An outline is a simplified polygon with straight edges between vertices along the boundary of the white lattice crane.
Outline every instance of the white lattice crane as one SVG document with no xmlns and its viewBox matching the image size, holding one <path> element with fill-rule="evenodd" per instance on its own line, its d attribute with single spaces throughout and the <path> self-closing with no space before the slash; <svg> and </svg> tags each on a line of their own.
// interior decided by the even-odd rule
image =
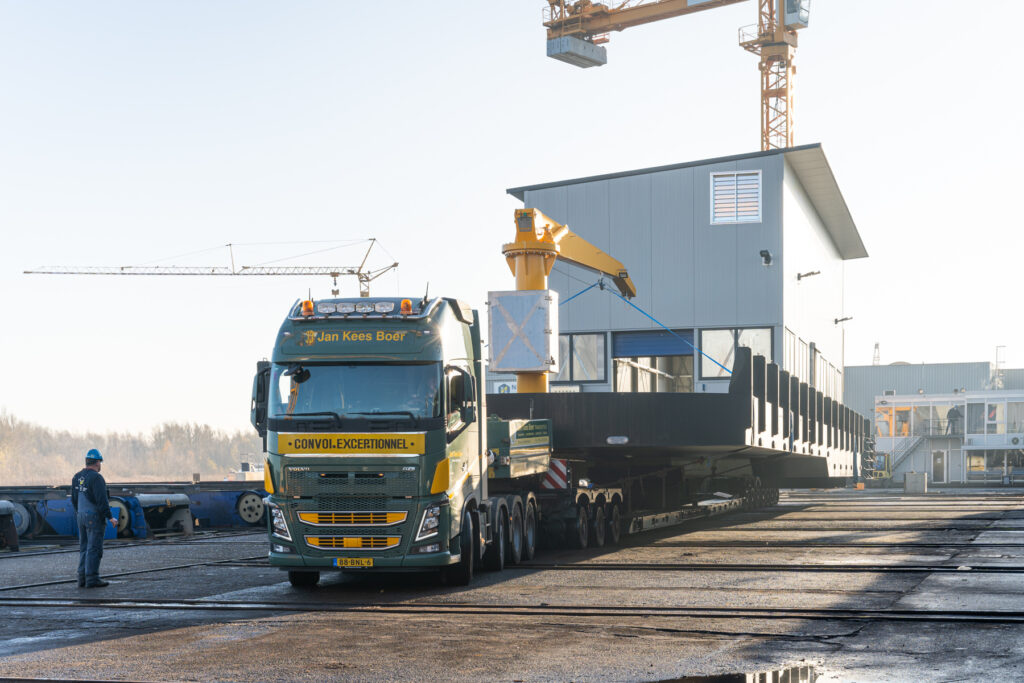
<svg viewBox="0 0 1024 683">
<path fill-rule="evenodd" d="M 332 278 L 335 288 L 331 291 L 334 296 L 338 296 L 337 278 L 343 276 L 353 276 L 357 278 L 361 297 L 368 297 L 371 282 L 398 266 L 397 261 L 381 267 L 368 269 L 366 265 L 372 249 L 377 242 L 375 238 L 370 238 L 367 250 L 359 266 L 235 266 L 233 244 L 225 245 L 231 257 L 231 266 L 121 266 L 113 267 L 91 266 L 80 267 L 58 266 L 45 266 L 23 272 L 27 274 L 44 275 L 121 275 L 144 276 L 234 276 L 243 277 L 272 276 L 309 276 L 326 275 Z"/>
</svg>

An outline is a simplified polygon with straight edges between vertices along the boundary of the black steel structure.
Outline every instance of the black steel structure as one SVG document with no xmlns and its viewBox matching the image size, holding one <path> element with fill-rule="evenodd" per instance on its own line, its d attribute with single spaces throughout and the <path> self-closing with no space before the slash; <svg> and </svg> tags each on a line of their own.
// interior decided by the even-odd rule
<svg viewBox="0 0 1024 683">
<path fill-rule="evenodd" d="M 681 468 L 686 478 L 711 479 L 722 476 L 758 478 L 764 487 L 824 487 L 842 485 L 857 475 L 856 465 L 869 427 L 864 417 L 779 369 L 778 365 L 740 347 L 727 393 L 569 393 L 488 395 L 488 413 L 505 418 L 547 418 L 553 420 L 555 455 L 577 463 L 576 474 L 586 473 L 601 485 L 653 469 Z"/>
</svg>

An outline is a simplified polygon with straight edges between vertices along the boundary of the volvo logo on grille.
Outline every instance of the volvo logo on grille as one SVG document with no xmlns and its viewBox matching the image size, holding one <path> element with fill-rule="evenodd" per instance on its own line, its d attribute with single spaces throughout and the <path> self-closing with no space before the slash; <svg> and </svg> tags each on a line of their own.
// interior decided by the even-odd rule
<svg viewBox="0 0 1024 683">
<path fill-rule="evenodd" d="M 310 467 L 302 466 L 295 466 L 291 467 L 288 467 L 289 471 L 304 472 L 306 472 L 310 471 Z"/>
</svg>

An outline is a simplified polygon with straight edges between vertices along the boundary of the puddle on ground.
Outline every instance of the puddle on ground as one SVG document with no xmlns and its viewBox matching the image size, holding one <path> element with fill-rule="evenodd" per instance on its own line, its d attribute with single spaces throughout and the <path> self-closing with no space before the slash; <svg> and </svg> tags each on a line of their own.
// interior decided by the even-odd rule
<svg viewBox="0 0 1024 683">
<path fill-rule="evenodd" d="M 690 676 L 663 680 L 658 683 L 814 683 L 818 678 L 813 667 L 805 666 L 779 670 L 753 673 L 725 674 L 702 676 Z"/>
</svg>

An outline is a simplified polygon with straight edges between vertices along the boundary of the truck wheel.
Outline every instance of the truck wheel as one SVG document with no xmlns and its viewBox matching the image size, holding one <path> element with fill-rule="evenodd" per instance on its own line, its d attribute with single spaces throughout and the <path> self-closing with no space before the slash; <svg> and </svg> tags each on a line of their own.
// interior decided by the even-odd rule
<svg viewBox="0 0 1024 683">
<path fill-rule="evenodd" d="M 618 545 L 621 539 L 621 518 L 620 505 L 614 502 L 610 507 L 610 511 L 607 522 L 607 538 L 609 543 L 613 545 Z"/>
<path fill-rule="evenodd" d="M 492 541 L 486 550 L 484 560 L 484 568 L 490 571 L 501 571 L 504 569 L 507 540 L 507 534 L 506 532 L 507 520 L 505 511 L 500 511 L 498 515 L 498 521 L 492 537 Z"/>
<path fill-rule="evenodd" d="M 590 546 L 596 548 L 600 548 L 605 545 L 606 533 L 606 520 L 603 505 L 597 505 L 594 509 L 593 519 L 591 521 L 589 539 Z"/>
<path fill-rule="evenodd" d="M 523 558 L 528 561 L 533 560 L 536 554 L 537 540 L 537 528 L 535 505 L 531 502 L 527 503 L 524 521 L 523 538 Z"/>
<path fill-rule="evenodd" d="M 510 528 L 507 560 L 509 564 L 516 565 L 520 563 L 522 559 L 523 549 L 523 525 L 522 508 L 518 504 L 513 507 L 510 523 Z"/>
<path fill-rule="evenodd" d="M 293 587 L 306 589 L 315 587 L 319 581 L 320 575 L 318 571 L 297 571 L 289 570 L 288 575 L 289 581 Z"/>
<path fill-rule="evenodd" d="M 458 537 L 461 558 L 458 563 L 444 568 L 442 575 L 447 584 L 461 586 L 469 585 L 472 580 L 474 572 L 474 543 L 471 513 L 467 510 L 463 513 L 462 528 Z"/>
<path fill-rule="evenodd" d="M 588 544 L 589 530 L 589 523 L 586 504 L 578 504 L 576 508 L 576 516 L 574 521 L 568 526 L 567 533 L 567 539 L 571 547 L 578 549 L 586 548 Z"/>
</svg>

